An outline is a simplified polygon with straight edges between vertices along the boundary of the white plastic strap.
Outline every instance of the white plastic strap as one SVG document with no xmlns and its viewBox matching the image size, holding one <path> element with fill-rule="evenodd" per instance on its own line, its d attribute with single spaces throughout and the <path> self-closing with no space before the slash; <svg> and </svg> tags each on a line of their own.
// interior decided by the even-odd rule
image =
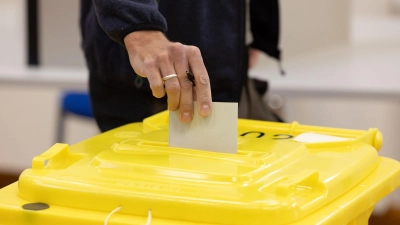
<svg viewBox="0 0 400 225">
<path fill-rule="evenodd" d="M 118 211 L 123 207 L 121 206 L 119 206 L 116 208 L 108 214 L 104 222 L 104 225 L 107 225 L 108 223 L 108 221 L 112 214 L 116 213 Z"/>
<path fill-rule="evenodd" d="M 150 225 L 151 223 L 152 218 L 152 214 L 151 209 L 149 209 L 148 214 L 148 216 L 147 221 L 145 225 Z"/>
<path fill-rule="evenodd" d="M 112 215 L 118 211 L 123 207 L 121 206 L 119 206 L 116 208 L 108 214 L 104 222 L 104 225 L 108 225 L 109 218 L 112 216 L 110 215 Z M 148 217 L 145 225 L 151 225 L 152 217 L 151 209 L 149 209 L 148 213 Z"/>
</svg>

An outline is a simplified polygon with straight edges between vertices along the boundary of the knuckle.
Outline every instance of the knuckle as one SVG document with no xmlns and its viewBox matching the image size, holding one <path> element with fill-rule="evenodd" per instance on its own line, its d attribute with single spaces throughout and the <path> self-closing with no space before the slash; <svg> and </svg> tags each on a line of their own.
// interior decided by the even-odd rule
<svg viewBox="0 0 400 225">
<path fill-rule="evenodd" d="M 199 99 L 200 102 L 203 103 L 208 103 L 209 101 L 209 97 L 206 95 L 201 95 Z"/>
<path fill-rule="evenodd" d="M 169 100 L 171 99 L 169 97 L 168 99 L 168 109 L 173 110 L 171 111 L 175 111 L 179 109 L 179 104 L 178 106 L 177 102 Z"/>
<path fill-rule="evenodd" d="M 153 90 L 159 89 L 163 89 L 163 84 L 160 82 L 156 81 L 152 81 L 151 83 L 150 81 L 150 88 Z"/>
<path fill-rule="evenodd" d="M 143 71 L 136 69 L 138 68 L 133 68 L 135 73 L 138 75 L 143 77 L 144 76 L 146 75 L 144 74 Z"/>
<path fill-rule="evenodd" d="M 188 46 L 187 51 L 190 55 L 201 55 L 200 49 L 198 47 L 194 46 Z"/>
<path fill-rule="evenodd" d="M 144 59 L 143 65 L 144 63 L 144 68 L 150 69 L 155 67 L 156 65 L 156 63 L 154 59 L 146 59 L 145 61 Z"/>
<path fill-rule="evenodd" d="M 191 91 L 192 89 L 192 83 L 187 79 L 181 82 L 181 89 L 184 91 Z"/>
<path fill-rule="evenodd" d="M 179 109 L 179 105 L 175 103 L 171 103 L 173 102 L 169 100 L 171 99 L 168 99 L 168 109 L 173 110 L 171 111 L 175 111 Z"/>
<path fill-rule="evenodd" d="M 165 93 L 163 91 L 159 91 L 153 90 L 153 96 L 157 98 L 161 98 L 165 96 Z"/>
<path fill-rule="evenodd" d="M 150 87 L 152 91 L 154 97 L 158 98 L 162 98 L 165 94 L 164 89 L 162 84 L 158 82 L 156 83 L 154 82 L 150 84 Z"/>
<path fill-rule="evenodd" d="M 193 107 L 193 106 L 192 102 L 185 102 L 181 103 L 180 107 L 181 111 L 191 111 Z"/>
<path fill-rule="evenodd" d="M 169 60 L 169 56 L 168 52 L 164 51 L 164 52 L 159 53 L 157 57 L 157 61 L 160 62 L 168 62 Z"/>
<path fill-rule="evenodd" d="M 210 81 L 208 76 L 206 75 L 202 75 L 199 77 L 200 83 L 200 84 L 205 85 L 209 85 Z"/>
<path fill-rule="evenodd" d="M 174 54 L 178 54 L 180 55 L 184 53 L 184 46 L 180 43 L 172 43 L 170 47 L 170 49 Z"/>
<path fill-rule="evenodd" d="M 173 111 L 177 111 L 179 109 L 178 105 L 170 105 L 168 106 L 169 110 Z"/>
<path fill-rule="evenodd" d="M 166 88 L 165 89 L 167 93 L 172 94 L 178 94 L 180 91 L 180 86 L 178 82 L 171 82 L 170 84 L 166 85 Z"/>
</svg>

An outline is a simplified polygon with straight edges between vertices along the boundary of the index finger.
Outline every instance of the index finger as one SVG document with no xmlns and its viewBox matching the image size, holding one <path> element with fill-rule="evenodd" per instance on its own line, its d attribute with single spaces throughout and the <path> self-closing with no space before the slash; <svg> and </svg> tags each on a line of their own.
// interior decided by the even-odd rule
<svg viewBox="0 0 400 225">
<path fill-rule="evenodd" d="M 211 111 L 212 100 L 211 93 L 210 80 L 202 58 L 199 48 L 192 46 L 187 46 L 187 56 L 190 68 L 192 73 L 194 74 L 196 86 L 196 93 L 197 99 L 198 113 L 202 116 L 208 116 Z"/>
</svg>

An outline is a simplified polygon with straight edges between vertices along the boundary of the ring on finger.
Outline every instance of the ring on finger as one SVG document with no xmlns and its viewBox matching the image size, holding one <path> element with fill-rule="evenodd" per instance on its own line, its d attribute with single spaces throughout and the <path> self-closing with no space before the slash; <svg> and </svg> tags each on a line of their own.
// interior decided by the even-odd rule
<svg viewBox="0 0 400 225">
<path fill-rule="evenodd" d="M 171 74 L 169 75 L 168 75 L 164 77 L 163 76 L 163 81 L 166 81 L 173 78 L 177 77 L 177 74 Z"/>
</svg>

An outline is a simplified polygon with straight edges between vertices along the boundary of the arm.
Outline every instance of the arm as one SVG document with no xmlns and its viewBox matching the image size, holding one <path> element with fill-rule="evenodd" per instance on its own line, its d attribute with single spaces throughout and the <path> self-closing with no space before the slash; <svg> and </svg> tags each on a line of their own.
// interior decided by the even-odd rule
<svg viewBox="0 0 400 225">
<path fill-rule="evenodd" d="M 166 22 L 164 18 L 157 9 L 157 4 L 155 0 L 94 0 L 97 15 L 99 23 L 112 39 L 122 44 L 126 47 L 132 67 L 139 76 L 147 77 L 154 96 L 160 98 L 167 94 L 168 98 L 168 109 L 173 111 L 180 110 L 180 120 L 185 123 L 190 122 L 193 117 L 193 99 L 197 99 L 198 109 L 198 113 L 203 116 L 208 116 L 211 111 L 211 90 L 208 73 L 204 65 L 200 50 L 196 47 L 170 42 L 164 35 L 167 28 Z M 195 76 L 196 88 L 191 84 L 186 75 L 186 70 L 190 70 Z M 177 74 L 176 78 L 169 79 L 164 82 L 162 78 L 172 74 Z"/>
<path fill-rule="evenodd" d="M 253 36 L 253 42 L 251 45 L 251 47 L 258 49 L 275 58 L 279 60 L 280 58 L 280 51 L 278 47 L 279 43 L 279 7 L 278 0 L 250 0 L 250 15 L 251 29 Z"/>
<path fill-rule="evenodd" d="M 125 36 L 132 32 L 142 30 L 157 30 L 165 33 L 167 29 L 167 24 L 165 19 L 158 10 L 158 5 L 156 0 L 93 0 L 94 5 L 98 21 L 103 30 L 109 35 L 111 39 L 123 45 Z"/>
</svg>

